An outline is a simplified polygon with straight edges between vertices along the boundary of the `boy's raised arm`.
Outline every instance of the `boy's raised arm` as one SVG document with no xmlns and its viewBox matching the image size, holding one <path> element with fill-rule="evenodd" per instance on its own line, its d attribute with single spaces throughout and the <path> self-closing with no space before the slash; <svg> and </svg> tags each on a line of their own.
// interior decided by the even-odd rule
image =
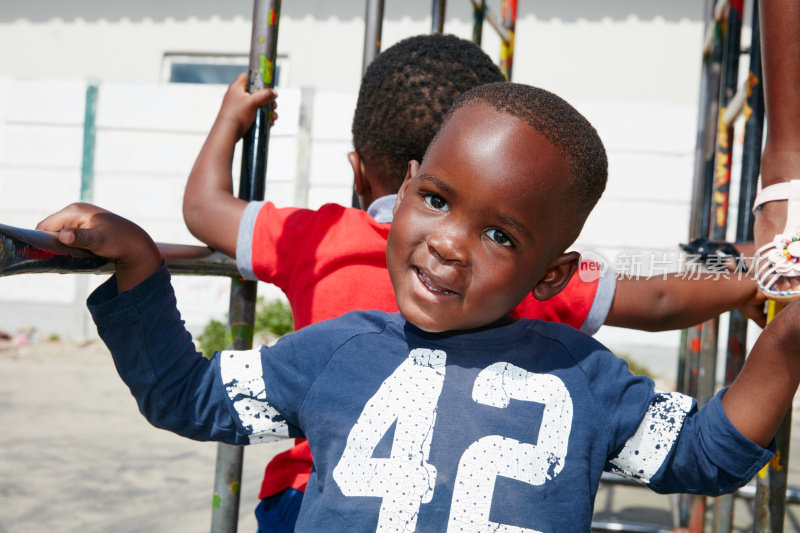
<svg viewBox="0 0 800 533">
<path fill-rule="evenodd" d="M 760 446 L 766 447 L 774 436 L 784 416 L 790 407 L 800 381 L 800 306 L 794 302 L 781 311 L 762 332 L 747 359 L 741 372 L 722 398 L 722 404 L 729 419 L 742 434 Z"/>
<path fill-rule="evenodd" d="M 703 322 L 723 313 L 737 308 L 760 326 L 766 325 L 763 310 L 764 297 L 757 289 L 755 282 L 750 277 L 741 277 L 736 273 L 729 273 L 727 278 L 689 279 L 680 274 L 636 279 L 618 279 L 613 301 L 605 322 L 606 325 L 653 331 L 686 328 Z"/>
<path fill-rule="evenodd" d="M 185 223 L 192 234 L 207 245 L 231 257 L 235 257 L 238 227 L 247 202 L 233 195 L 232 177 L 231 170 L 235 146 L 253 123 L 258 108 L 275 102 L 276 92 L 271 89 L 263 89 L 251 94 L 247 92 L 247 73 L 241 73 L 228 88 L 215 121 L 190 173 L 185 190 L 183 205 L 183 212 Z"/>
<path fill-rule="evenodd" d="M 121 293 L 134 287 L 152 275 L 161 265 L 162 259 L 157 247 L 153 241 L 143 229 L 128 220 L 96 206 L 84 203 L 75 203 L 49 216 L 37 225 L 37 230 L 55 233 L 60 242 L 68 246 L 85 249 L 115 262 L 116 266 L 117 290 Z"/>
</svg>

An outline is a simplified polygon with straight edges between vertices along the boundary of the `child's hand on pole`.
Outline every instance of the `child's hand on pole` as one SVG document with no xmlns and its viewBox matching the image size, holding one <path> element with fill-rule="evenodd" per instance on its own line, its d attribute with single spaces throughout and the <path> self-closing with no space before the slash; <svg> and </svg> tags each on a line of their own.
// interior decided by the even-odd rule
<svg viewBox="0 0 800 533">
<path fill-rule="evenodd" d="M 162 259 L 157 247 L 153 241 L 143 229 L 128 220 L 96 206 L 85 203 L 75 203 L 47 217 L 37 225 L 36 229 L 54 233 L 62 244 L 73 247 L 85 249 L 115 262 L 116 266 L 117 284 L 119 293 L 131 289 L 152 274 L 160 267 Z"/>
<path fill-rule="evenodd" d="M 248 87 L 248 72 L 243 72 L 231 83 L 224 97 L 216 121 L 231 121 L 235 128 L 237 139 L 242 138 L 254 122 L 257 109 L 270 104 L 272 108 L 271 121 L 277 120 L 276 105 L 277 91 L 269 88 L 261 89 L 251 94 L 247 91 Z"/>
</svg>

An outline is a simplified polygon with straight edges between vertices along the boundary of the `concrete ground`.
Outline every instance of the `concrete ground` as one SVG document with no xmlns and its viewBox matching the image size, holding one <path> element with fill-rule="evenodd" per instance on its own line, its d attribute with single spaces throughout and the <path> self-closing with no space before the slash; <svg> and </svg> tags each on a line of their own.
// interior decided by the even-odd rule
<svg viewBox="0 0 800 533">
<path fill-rule="evenodd" d="M 121 382 L 104 347 L 98 343 L 80 344 L 61 341 L 36 343 L 24 346 L 0 345 L 0 529 L 0 533 L 55 532 L 196 532 L 209 531 L 216 444 L 194 442 L 151 427 L 139 413 L 125 386 Z M 597 496 L 596 520 L 624 520 L 672 529 L 672 497 L 655 494 L 644 488 L 605 483 Z M 280 442 L 246 448 L 239 531 L 253 533 L 257 529 L 252 512 L 264 466 L 272 455 L 286 448 L 288 443 Z M 749 501 L 737 498 L 735 512 L 735 532 L 752 530 L 753 512 Z M 800 506 L 790 507 L 784 531 L 800 532 Z M 790 465 L 790 485 L 800 485 L 800 468 Z"/>
</svg>

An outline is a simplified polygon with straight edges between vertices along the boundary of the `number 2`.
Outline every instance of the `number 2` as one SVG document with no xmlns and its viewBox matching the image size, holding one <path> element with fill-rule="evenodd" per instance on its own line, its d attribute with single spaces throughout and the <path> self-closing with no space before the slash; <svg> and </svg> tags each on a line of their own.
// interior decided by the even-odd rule
<svg viewBox="0 0 800 533">
<path fill-rule="evenodd" d="M 343 454 L 333 471 L 333 476 L 345 496 L 369 496 L 382 498 L 377 531 L 407 531 L 415 529 L 421 503 L 430 502 L 434 491 L 436 467 L 428 462 L 438 400 L 444 383 L 446 354 L 440 350 L 415 349 L 370 398 L 349 434 Z M 544 408 L 537 444 L 531 444 L 498 435 L 485 436 L 472 443 L 460 457 L 451 504 L 448 530 L 473 531 L 501 531 L 507 533 L 533 532 L 534 530 L 491 522 L 489 517 L 496 478 L 501 476 L 540 486 L 557 476 L 564 466 L 573 414 L 571 397 L 563 382 L 555 376 L 530 372 L 508 363 L 495 363 L 480 372 L 473 385 L 472 398 L 477 403 L 505 409 L 512 400 L 542 403 Z M 374 451 L 381 439 L 396 421 L 390 458 L 374 458 Z"/>
<path fill-rule="evenodd" d="M 534 530 L 490 522 L 489 517 L 496 478 L 500 476 L 511 478 L 533 485 L 541 485 L 555 477 L 564 467 L 573 413 L 571 398 L 562 381 L 555 376 L 528 372 L 509 363 L 494 363 L 479 373 L 473 387 L 473 400 L 481 404 L 504 408 L 508 406 L 511 399 L 541 403 L 545 405 L 536 445 L 497 435 L 484 436 L 470 445 L 460 458 L 451 504 L 448 530 L 473 531 L 499 531 L 507 533 L 535 532 Z"/>
</svg>

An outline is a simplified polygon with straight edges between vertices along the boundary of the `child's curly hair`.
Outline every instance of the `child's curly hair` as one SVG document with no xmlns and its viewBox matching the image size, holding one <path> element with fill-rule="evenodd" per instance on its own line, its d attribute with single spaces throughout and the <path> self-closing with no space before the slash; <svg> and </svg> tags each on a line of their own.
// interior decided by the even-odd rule
<svg viewBox="0 0 800 533">
<path fill-rule="evenodd" d="M 399 189 L 405 177 L 407 165 L 410 160 L 421 160 L 430 142 L 438 130 L 444 117 L 455 99 L 468 89 L 487 83 L 506 80 L 499 69 L 481 49 L 471 42 L 451 35 L 430 34 L 407 38 L 380 53 L 368 68 L 362 80 L 352 126 L 353 144 L 365 164 L 395 190 Z"/>
</svg>

